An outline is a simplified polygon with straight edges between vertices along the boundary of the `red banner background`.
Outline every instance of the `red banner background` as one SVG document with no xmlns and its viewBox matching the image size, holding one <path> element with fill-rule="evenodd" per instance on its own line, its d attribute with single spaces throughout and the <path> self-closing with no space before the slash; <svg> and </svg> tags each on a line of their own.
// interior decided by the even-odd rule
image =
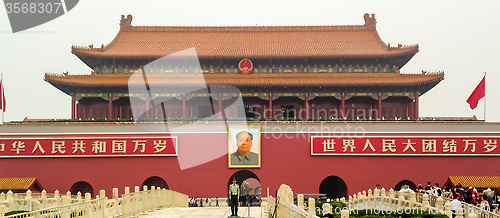
<svg viewBox="0 0 500 218">
<path fill-rule="evenodd" d="M 476 135 L 419 135 L 406 134 L 402 135 L 393 135 L 385 136 L 369 135 L 361 137 L 355 137 L 315 136 L 311 136 L 311 155 L 397 155 L 401 156 L 408 155 L 438 155 L 442 156 L 453 155 L 483 155 L 487 156 L 496 155 L 500 155 L 500 148 L 497 148 L 497 142 L 500 141 L 500 136 Z"/>
<path fill-rule="evenodd" d="M 175 136 L 144 134 L 129 134 L 125 135 L 109 134 L 94 134 L 60 135 L 46 135 L 0 136 L 0 158 L 13 157 L 104 157 L 127 156 L 177 156 L 178 140 Z"/>
</svg>

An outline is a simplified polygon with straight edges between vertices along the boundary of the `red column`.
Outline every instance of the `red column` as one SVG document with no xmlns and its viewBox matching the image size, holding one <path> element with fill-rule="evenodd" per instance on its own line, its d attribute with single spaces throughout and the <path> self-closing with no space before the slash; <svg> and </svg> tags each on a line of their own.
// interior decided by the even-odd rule
<svg viewBox="0 0 500 218">
<path fill-rule="evenodd" d="M 409 114 L 410 120 L 414 120 L 415 119 L 414 116 L 414 101 L 412 100 L 408 107 L 409 108 L 408 112 L 409 110 Z"/>
<path fill-rule="evenodd" d="M 76 118 L 74 119 L 79 120 L 77 119 L 81 118 L 81 103 L 78 102 L 76 105 Z"/>
<path fill-rule="evenodd" d="M 114 105 L 113 110 L 114 119 L 118 119 L 119 117 L 119 105 Z"/>
<path fill-rule="evenodd" d="M 274 117 L 273 106 L 272 101 L 272 97 L 270 94 L 269 99 L 269 118 L 270 118 Z"/>
<path fill-rule="evenodd" d="M 377 108 L 378 112 L 378 117 L 376 118 L 381 119 L 382 117 L 382 97 L 380 94 L 378 97 L 378 104 Z"/>
<path fill-rule="evenodd" d="M 415 119 L 418 120 L 419 118 L 419 93 L 417 92 L 415 96 Z"/>
<path fill-rule="evenodd" d="M 71 98 L 71 119 L 74 120 L 76 119 L 75 109 L 76 101 L 75 97 L 73 95 Z"/>
<path fill-rule="evenodd" d="M 111 94 L 109 95 L 108 104 L 108 119 L 113 119 L 113 107 Z"/>
<path fill-rule="evenodd" d="M 82 103 L 82 114 L 81 118 L 83 119 L 87 119 L 86 114 L 86 108 Z"/>
<path fill-rule="evenodd" d="M 222 118 L 223 109 L 222 106 L 222 96 L 220 93 L 218 96 L 218 102 L 219 112 L 220 112 L 218 116 L 220 118 Z"/>
<path fill-rule="evenodd" d="M 305 111 L 306 109 L 305 117 L 308 118 L 310 117 L 309 112 L 309 100 L 308 96 L 305 96 Z"/>
<path fill-rule="evenodd" d="M 186 98 L 184 94 L 182 97 L 182 118 L 186 118 Z"/>
<path fill-rule="evenodd" d="M 341 99 L 341 117 L 342 115 L 341 119 L 345 119 L 346 117 L 345 111 L 346 113 L 345 106 L 345 98 L 344 94 L 342 94 Z"/>
</svg>

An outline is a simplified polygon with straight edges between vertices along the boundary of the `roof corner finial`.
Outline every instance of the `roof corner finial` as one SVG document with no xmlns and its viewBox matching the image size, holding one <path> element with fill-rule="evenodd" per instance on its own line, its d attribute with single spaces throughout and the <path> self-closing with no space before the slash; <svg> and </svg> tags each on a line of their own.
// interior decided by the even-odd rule
<svg viewBox="0 0 500 218">
<path fill-rule="evenodd" d="M 132 18 L 132 14 L 131 16 L 130 14 L 125 17 L 125 15 L 121 15 L 120 25 L 120 29 L 122 30 L 126 30 L 130 28 L 132 25 L 131 26 Z"/>
<path fill-rule="evenodd" d="M 371 14 L 371 18 L 370 15 L 367 13 L 364 14 L 365 26 L 369 28 L 373 28 L 374 29 L 376 25 L 376 23 L 375 14 Z"/>
</svg>

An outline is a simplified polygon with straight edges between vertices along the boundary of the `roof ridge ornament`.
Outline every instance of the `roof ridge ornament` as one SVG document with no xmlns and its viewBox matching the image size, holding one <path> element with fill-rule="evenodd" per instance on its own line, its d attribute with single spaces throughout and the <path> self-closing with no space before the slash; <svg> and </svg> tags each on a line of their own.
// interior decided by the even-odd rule
<svg viewBox="0 0 500 218">
<path fill-rule="evenodd" d="M 375 14 L 371 14 L 371 18 L 370 15 L 367 13 L 364 14 L 365 25 L 363 25 L 369 29 L 375 29 L 376 25 L 376 23 Z"/>
<path fill-rule="evenodd" d="M 130 14 L 125 17 L 125 15 L 121 15 L 120 26 L 120 30 L 126 31 L 130 29 L 133 26 L 131 25 L 132 19 L 132 14 L 131 16 Z"/>
</svg>

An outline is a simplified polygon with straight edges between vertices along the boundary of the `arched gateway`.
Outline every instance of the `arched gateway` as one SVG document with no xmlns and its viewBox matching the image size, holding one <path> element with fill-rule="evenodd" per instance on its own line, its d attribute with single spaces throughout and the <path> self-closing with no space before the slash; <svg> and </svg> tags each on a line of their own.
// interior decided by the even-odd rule
<svg viewBox="0 0 500 218">
<path fill-rule="evenodd" d="M 69 190 L 72 194 L 72 195 L 76 195 L 79 191 L 84 197 L 85 193 L 90 193 L 92 198 L 94 197 L 94 190 L 92 186 L 87 182 L 83 181 L 79 181 L 75 183 L 74 183 Z"/>
<path fill-rule="evenodd" d="M 156 176 L 151 176 L 144 181 L 141 186 L 142 188 L 145 185 L 149 186 L 148 187 L 149 190 L 151 186 L 152 186 L 168 189 L 169 189 L 168 185 L 166 181 L 160 177 Z"/>
<path fill-rule="evenodd" d="M 322 194 L 326 194 L 328 198 L 333 199 L 345 197 L 347 196 L 348 190 L 347 186 L 344 180 L 341 178 L 337 176 L 327 176 L 321 183 L 319 187 L 319 193 Z"/>
<path fill-rule="evenodd" d="M 417 189 L 417 187 L 414 182 L 413 182 L 409 180 L 401 180 L 401 181 L 397 183 L 394 189 L 394 190 L 398 191 L 401 190 L 402 186 L 404 185 L 408 185 L 410 189 L 415 190 Z"/>
<path fill-rule="evenodd" d="M 246 196 L 250 196 L 250 201 L 254 205 L 260 205 L 261 201 L 261 182 L 259 178 L 256 174 L 251 171 L 247 170 L 239 170 L 233 174 L 228 178 L 227 191 L 228 194 L 229 186 L 232 182 L 232 178 L 236 178 L 238 186 L 240 184 L 240 190 L 241 194 L 240 201 L 246 202 Z"/>
</svg>

